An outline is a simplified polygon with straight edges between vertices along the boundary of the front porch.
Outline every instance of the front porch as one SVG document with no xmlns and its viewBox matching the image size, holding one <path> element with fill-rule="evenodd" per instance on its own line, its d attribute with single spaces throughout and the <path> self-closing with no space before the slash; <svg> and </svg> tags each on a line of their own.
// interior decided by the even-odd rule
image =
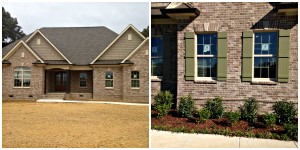
<svg viewBox="0 0 300 150">
<path fill-rule="evenodd" d="M 92 70 L 70 70 L 58 68 L 53 68 L 55 69 L 46 69 L 45 72 L 45 89 L 44 93 L 43 98 L 52 99 L 75 99 L 73 98 L 80 99 L 92 99 L 93 84 L 92 83 L 93 79 L 93 75 Z"/>
</svg>

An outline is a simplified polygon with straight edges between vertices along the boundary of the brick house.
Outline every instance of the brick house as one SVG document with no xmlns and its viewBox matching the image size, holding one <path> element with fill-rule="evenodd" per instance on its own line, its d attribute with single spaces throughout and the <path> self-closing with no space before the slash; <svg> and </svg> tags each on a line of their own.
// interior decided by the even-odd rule
<svg viewBox="0 0 300 150">
<path fill-rule="evenodd" d="M 206 2 L 180 3 L 153 2 L 151 5 L 151 80 L 152 100 L 159 90 L 170 90 L 175 96 L 177 104 L 180 97 L 190 94 L 196 101 L 196 105 L 201 107 L 209 99 L 219 96 L 224 98 L 223 104 L 227 110 L 236 110 L 242 103 L 244 98 L 255 97 L 259 102 L 261 112 L 270 111 L 275 101 L 283 98 L 298 104 L 298 26 L 298 3 L 248 3 L 244 2 L 240 3 L 223 2 L 223 3 Z"/>
<path fill-rule="evenodd" d="M 120 35 L 105 27 L 73 27 L 51 28 L 42 28 L 3 48 L 2 71 L 2 100 L 25 99 L 55 98 L 74 99 L 87 99 L 117 101 L 136 102 L 148 102 L 149 77 L 148 64 L 148 45 L 149 47 L 148 39 L 143 36 L 134 26 L 130 25 L 119 34 Z"/>
</svg>

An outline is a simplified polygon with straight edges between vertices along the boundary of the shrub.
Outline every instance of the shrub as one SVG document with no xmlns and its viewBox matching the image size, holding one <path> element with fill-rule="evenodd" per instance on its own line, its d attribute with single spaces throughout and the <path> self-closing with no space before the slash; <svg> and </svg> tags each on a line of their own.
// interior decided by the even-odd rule
<svg viewBox="0 0 300 150">
<path fill-rule="evenodd" d="M 284 124 L 284 128 L 288 137 L 293 140 L 296 140 L 297 142 L 298 138 L 298 124 Z"/>
<path fill-rule="evenodd" d="M 211 115 L 211 118 L 218 118 L 222 117 L 223 113 L 224 113 L 224 109 L 222 105 L 222 99 L 221 97 L 217 97 L 212 100 L 208 100 L 205 105 L 205 108 L 210 111 Z"/>
<path fill-rule="evenodd" d="M 263 122 L 266 127 L 268 127 L 272 126 L 273 127 L 275 125 L 276 121 L 276 115 L 272 113 L 270 114 L 265 114 L 263 118 Z"/>
<path fill-rule="evenodd" d="M 241 117 L 241 116 L 240 112 L 227 112 L 226 115 L 227 119 L 230 121 L 231 125 L 233 125 L 238 122 Z"/>
<path fill-rule="evenodd" d="M 292 123 L 295 115 L 296 115 L 296 110 L 293 103 L 291 102 L 287 102 L 287 101 L 283 99 L 282 101 L 277 101 L 273 106 L 274 113 L 277 115 L 278 121 L 279 124 L 290 123 Z"/>
<path fill-rule="evenodd" d="M 154 105 L 154 109 L 156 110 L 158 114 L 157 117 L 159 118 L 164 116 L 167 115 L 173 103 L 172 100 L 173 95 L 172 95 L 170 91 L 160 91 L 156 97 L 155 95 L 154 101 L 155 101 Z"/>
<path fill-rule="evenodd" d="M 241 114 L 241 118 L 251 123 L 252 123 L 256 122 L 257 118 L 257 114 L 258 104 L 255 98 L 251 97 L 249 98 L 244 100 L 244 105 L 240 107 L 239 107 Z"/>
<path fill-rule="evenodd" d="M 184 96 L 180 98 L 179 108 L 178 106 L 178 111 L 180 116 L 185 117 L 191 118 L 193 117 L 193 113 L 195 109 L 194 105 L 194 101 L 192 99 L 191 95 L 187 96 L 188 97 Z"/>
<path fill-rule="evenodd" d="M 199 119 L 198 123 L 202 123 L 206 121 L 206 120 L 210 118 L 211 114 L 211 113 L 208 109 L 204 108 L 200 110 L 196 113 L 199 115 Z"/>
</svg>

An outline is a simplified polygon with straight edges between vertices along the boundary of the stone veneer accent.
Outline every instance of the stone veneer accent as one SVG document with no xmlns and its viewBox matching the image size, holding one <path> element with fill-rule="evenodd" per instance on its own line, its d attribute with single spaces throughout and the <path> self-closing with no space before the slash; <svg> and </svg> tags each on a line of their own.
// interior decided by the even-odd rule
<svg viewBox="0 0 300 150">
<path fill-rule="evenodd" d="M 297 16 L 285 16 L 279 15 L 272 11 L 273 7 L 267 3 L 213 3 L 200 3 L 190 3 L 190 4 L 201 11 L 200 15 L 195 19 L 191 21 L 181 20 L 177 26 L 177 60 L 177 101 L 182 96 L 192 94 L 192 96 L 196 101 L 196 106 L 201 107 L 206 101 L 206 99 L 210 99 L 216 96 L 220 96 L 224 98 L 223 103 L 227 110 L 236 110 L 243 102 L 242 100 L 249 97 L 254 97 L 260 102 L 260 112 L 271 112 L 271 106 L 278 100 L 282 98 L 292 101 L 296 106 L 298 103 L 298 35 L 298 23 Z M 291 29 L 290 37 L 289 82 L 287 83 L 277 83 L 276 85 L 252 84 L 249 82 L 242 82 L 241 80 L 242 58 L 242 32 L 249 30 L 264 30 L 263 27 L 267 27 L 266 31 L 270 30 L 285 29 Z M 185 74 L 185 47 L 184 32 L 204 32 L 204 23 L 209 23 L 208 31 L 218 31 L 227 32 L 227 38 L 228 42 L 227 47 L 227 82 L 217 82 L 214 84 L 208 84 L 191 81 L 186 81 L 184 76 Z M 154 32 L 158 32 L 170 25 L 152 25 L 152 30 L 154 26 Z M 264 26 L 264 21 L 268 21 L 269 22 L 268 26 Z M 152 88 L 158 84 L 154 83 L 152 87 Z"/>
</svg>

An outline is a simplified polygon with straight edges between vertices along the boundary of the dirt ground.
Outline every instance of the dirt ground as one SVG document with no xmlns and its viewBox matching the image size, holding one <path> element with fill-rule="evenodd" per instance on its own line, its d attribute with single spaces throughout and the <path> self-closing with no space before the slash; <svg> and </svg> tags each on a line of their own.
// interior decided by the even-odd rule
<svg viewBox="0 0 300 150">
<path fill-rule="evenodd" d="M 26 102 L 2 102 L 2 108 L 3 112 L 2 117 L 2 147 L 5 148 L 17 147 L 22 148 L 45 147 L 49 148 L 64 147 L 88 148 L 105 147 L 142 147 L 144 148 L 149 147 L 149 115 L 148 106 L 134 106 L 122 105 L 100 104 L 87 104 L 65 103 L 48 103 Z"/>
</svg>

